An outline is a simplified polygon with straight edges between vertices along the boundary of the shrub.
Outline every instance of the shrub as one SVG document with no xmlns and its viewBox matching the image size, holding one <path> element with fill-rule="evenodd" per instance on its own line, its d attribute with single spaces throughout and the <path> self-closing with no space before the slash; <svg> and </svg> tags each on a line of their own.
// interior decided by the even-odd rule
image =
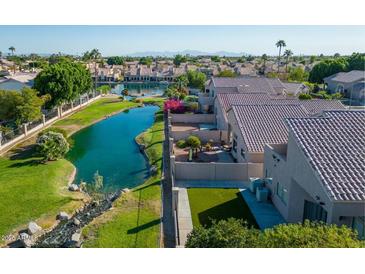
<svg viewBox="0 0 365 274">
<path fill-rule="evenodd" d="M 177 147 L 182 149 L 186 147 L 187 145 L 185 140 L 181 140 L 177 141 L 176 145 Z"/>
<path fill-rule="evenodd" d="M 50 161 L 57 160 L 64 157 L 69 150 L 69 145 L 67 141 L 64 136 L 60 133 L 49 131 L 50 132 L 42 133 L 37 139 L 37 149 L 41 157 L 42 156 L 44 160 L 45 161 Z"/>
<path fill-rule="evenodd" d="M 186 141 L 187 145 L 194 149 L 199 148 L 201 146 L 201 142 L 199 138 L 196 136 L 195 136 L 192 135 L 188 137 Z"/>
<path fill-rule="evenodd" d="M 173 99 L 169 99 L 171 100 L 167 100 L 164 104 L 164 111 L 168 111 L 169 110 L 173 113 L 183 113 L 185 110 L 185 108 L 182 101 L 177 100 Z"/>
<path fill-rule="evenodd" d="M 298 98 L 301 100 L 308 100 L 312 99 L 312 96 L 309 94 L 301 93 L 303 94 L 300 94 Z"/>
<path fill-rule="evenodd" d="M 189 95 L 184 98 L 184 102 L 190 103 L 191 102 L 198 102 L 198 96 L 193 95 Z"/>
<path fill-rule="evenodd" d="M 334 99 L 338 100 L 343 98 L 343 95 L 339 92 L 332 94 L 331 98 L 332 96 L 332 99 Z"/>
<path fill-rule="evenodd" d="M 40 133 L 39 132 L 38 137 L 45 133 L 50 132 L 54 132 L 62 134 L 63 136 L 67 141 L 69 145 L 69 147 L 72 147 L 74 143 L 74 140 L 68 137 L 68 135 L 67 131 L 61 128 L 53 127 L 51 127 L 44 130 Z"/>
</svg>

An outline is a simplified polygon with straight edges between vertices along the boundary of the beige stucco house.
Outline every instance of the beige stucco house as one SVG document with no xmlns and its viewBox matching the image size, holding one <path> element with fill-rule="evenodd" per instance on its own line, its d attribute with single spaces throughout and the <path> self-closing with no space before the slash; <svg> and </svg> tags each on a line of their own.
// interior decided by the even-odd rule
<svg viewBox="0 0 365 274">
<path fill-rule="evenodd" d="M 271 191 L 272 202 L 288 222 L 301 222 L 305 219 L 320 221 L 352 227 L 358 231 L 361 237 L 365 236 L 364 226 L 365 220 L 365 143 L 364 135 L 365 129 L 365 111 L 352 111 L 340 110 L 338 111 L 325 111 L 321 117 L 293 118 L 286 120 L 289 130 L 288 141 L 281 144 L 269 144 L 265 146 L 264 163 L 264 175 L 266 179 L 266 185 Z"/>
</svg>

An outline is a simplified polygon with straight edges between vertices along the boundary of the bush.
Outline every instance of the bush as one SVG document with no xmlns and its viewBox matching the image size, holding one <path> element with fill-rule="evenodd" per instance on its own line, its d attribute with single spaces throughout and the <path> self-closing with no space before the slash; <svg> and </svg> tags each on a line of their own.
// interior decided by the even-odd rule
<svg viewBox="0 0 365 274">
<path fill-rule="evenodd" d="M 186 141 L 187 145 L 194 149 L 199 148 L 201 146 L 201 142 L 199 138 L 195 136 L 192 135 L 188 137 Z"/>
<path fill-rule="evenodd" d="M 69 147 L 72 147 L 74 143 L 73 139 L 69 138 L 68 135 L 67 131 L 61 128 L 53 127 L 51 127 L 44 130 L 40 133 L 39 132 L 38 137 L 45 133 L 52 132 L 54 132 L 62 134 L 63 136 L 67 141 L 69 145 Z"/>
<path fill-rule="evenodd" d="M 334 99 L 338 100 L 343 98 L 343 95 L 339 92 L 332 94 L 331 98 L 332 96 L 332 99 Z"/>
<path fill-rule="evenodd" d="M 183 113 L 185 110 L 185 108 L 182 101 L 177 100 L 173 99 L 171 99 L 166 101 L 165 100 L 164 107 L 164 111 L 168 111 L 169 110 L 173 113 Z"/>
<path fill-rule="evenodd" d="M 182 149 L 186 147 L 187 145 L 185 140 L 181 140 L 177 141 L 176 145 L 177 147 Z"/>
<path fill-rule="evenodd" d="M 301 100 L 308 100 L 312 99 L 312 96 L 309 94 L 301 93 L 303 94 L 301 94 L 297 97 Z"/>
<path fill-rule="evenodd" d="M 50 132 L 42 133 L 37 139 L 37 149 L 40 155 L 41 156 L 42 156 L 44 161 L 50 161 L 57 160 L 64 157 L 69 150 L 69 145 L 65 137 L 60 133 L 49 131 Z"/>
<path fill-rule="evenodd" d="M 193 102 L 198 102 L 198 96 L 193 95 L 189 95 L 184 98 L 184 102 L 188 103 Z"/>
<path fill-rule="evenodd" d="M 357 234 L 349 228 L 345 226 L 328 225 L 323 223 L 315 223 L 307 221 L 302 224 L 280 224 L 271 229 L 267 229 L 262 232 L 257 229 L 248 227 L 246 223 L 241 220 L 230 218 L 229 220 L 213 221 L 211 226 L 208 229 L 200 226 L 194 228 L 187 238 L 186 247 L 203 248 L 304 248 L 328 248 L 351 247 L 353 248 L 364 247 L 364 241 L 357 240 Z"/>
<path fill-rule="evenodd" d="M 188 103 L 188 108 L 190 111 L 195 112 L 198 110 L 199 106 L 197 102 L 192 102 Z"/>
</svg>

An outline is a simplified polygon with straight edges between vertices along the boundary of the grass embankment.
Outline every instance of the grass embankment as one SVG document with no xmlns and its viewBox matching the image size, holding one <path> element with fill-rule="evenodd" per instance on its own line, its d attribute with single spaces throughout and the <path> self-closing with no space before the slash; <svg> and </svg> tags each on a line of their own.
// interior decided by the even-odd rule
<svg viewBox="0 0 365 274">
<path fill-rule="evenodd" d="M 66 130 L 69 135 L 83 128 L 99 121 L 106 116 L 114 114 L 119 112 L 123 110 L 138 106 L 139 104 L 134 102 L 126 101 L 122 101 L 117 97 L 109 97 L 100 99 L 93 103 L 89 106 L 82 110 L 62 120 L 55 123 L 54 126 L 62 128 Z"/>
<path fill-rule="evenodd" d="M 96 219 L 83 229 L 84 242 L 83 247 L 135 247 L 148 248 L 159 247 L 160 235 L 160 222 L 161 218 L 160 214 L 161 206 L 161 179 L 162 157 L 164 134 L 163 112 L 158 111 L 153 126 L 136 138 L 137 142 L 145 145 L 148 158 L 151 165 L 155 165 L 158 169 L 156 174 L 148 179 L 141 185 L 131 190 L 131 192 L 121 196 L 114 204 L 112 209 Z M 144 99 L 145 103 L 162 103 L 163 99 L 154 98 Z"/>
<path fill-rule="evenodd" d="M 207 226 L 211 225 L 211 220 L 213 219 L 217 220 L 227 219 L 231 217 L 245 220 L 250 225 L 257 227 L 256 222 L 246 203 L 242 197 L 238 189 L 191 188 L 189 188 L 188 191 L 189 200 L 191 211 L 193 226 L 199 226 L 197 225 Z"/>
<path fill-rule="evenodd" d="M 5 157 L 0 157 L 0 244 L 4 242 L 3 237 L 22 228 L 31 220 L 35 220 L 44 228 L 51 226 L 55 220 L 55 216 L 59 211 L 63 210 L 70 213 L 82 205 L 84 197 L 81 193 L 72 193 L 67 190 L 67 186 L 74 171 L 74 166 L 66 160 L 61 160 L 44 164 L 40 163 L 40 158 L 34 155 L 34 142 L 35 138 L 19 145 L 8 153 Z M 89 106 L 70 116 L 61 121 L 57 122 L 55 126 L 64 128 L 70 133 L 74 132 L 99 120 L 106 116 L 137 105 L 137 103 L 127 102 L 122 102 L 117 98 L 104 98 L 95 102 Z"/>
</svg>

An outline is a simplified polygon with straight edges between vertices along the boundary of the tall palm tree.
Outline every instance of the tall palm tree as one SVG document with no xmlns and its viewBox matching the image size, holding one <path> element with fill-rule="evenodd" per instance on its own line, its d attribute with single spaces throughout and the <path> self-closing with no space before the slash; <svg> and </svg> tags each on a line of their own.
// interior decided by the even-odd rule
<svg viewBox="0 0 365 274">
<path fill-rule="evenodd" d="M 0 50 L 0 60 L 2 57 L 2 52 Z"/>
<path fill-rule="evenodd" d="M 11 46 L 10 48 L 9 46 L 9 49 L 12 53 L 13 56 L 15 51 L 16 51 L 15 47 Z"/>
<path fill-rule="evenodd" d="M 96 63 L 100 60 L 102 56 L 98 49 L 93 49 L 91 50 L 89 55 L 91 60 L 93 60 L 94 64 L 94 69 L 95 85 L 94 83 L 95 87 L 95 91 L 97 88 L 97 70 Z"/>
<path fill-rule="evenodd" d="M 280 62 L 281 56 L 281 49 L 284 47 L 286 47 L 286 44 L 284 40 L 279 40 L 276 44 L 276 45 L 279 49 L 278 64 L 278 68 L 277 72 L 279 73 Z"/>
<path fill-rule="evenodd" d="M 263 61 L 263 75 L 265 75 L 266 65 L 266 61 L 268 60 L 268 56 L 265 54 L 263 54 L 261 58 Z"/>
<path fill-rule="evenodd" d="M 283 55 L 286 57 L 286 74 L 288 71 L 287 69 L 288 65 L 289 59 L 293 54 L 293 52 L 289 49 L 285 50 L 285 51 Z"/>
</svg>

